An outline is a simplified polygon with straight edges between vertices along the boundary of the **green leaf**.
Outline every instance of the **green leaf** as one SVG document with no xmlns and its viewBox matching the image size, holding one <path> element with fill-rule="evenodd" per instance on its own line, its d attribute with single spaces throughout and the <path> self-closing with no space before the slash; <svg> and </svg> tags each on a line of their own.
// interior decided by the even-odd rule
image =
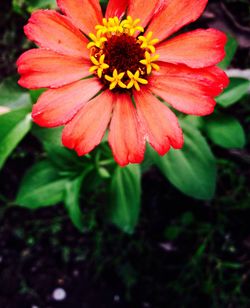
<svg viewBox="0 0 250 308">
<path fill-rule="evenodd" d="M 105 168 L 103 167 L 98 167 L 98 168 L 97 170 L 101 178 L 106 179 L 110 178 L 111 176 L 110 172 Z"/>
<path fill-rule="evenodd" d="M 0 116 L 0 168 L 3 166 L 6 160 L 11 153 L 28 132 L 31 126 L 31 119 L 30 114 L 27 114 L 28 110 L 26 109 L 14 110 L 16 111 L 9 112 Z"/>
<path fill-rule="evenodd" d="M 35 90 L 31 90 L 29 91 L 31 100 L 33 104 L 36 103 L 41 94 L 46 90 L 44 89 L 37 89 Z"/>
<path fill-rule="evenodd" d="M 223 107 L 228 107 L 237 102 L 245 95 L 246 95 L 249 89 L 250 85 L 250 81 L 246 79 L 242 78 L 232 78 L 234 77 L 230 78 L 230 83 L 229 85 L 221 95 L 216 98 L 216 101 Z"/>
<path fill-rule="evenodd" d="M 242 268 L 243 266 L 243 264 L 234 262 L 223 262 L 222 261 L 221 266 L 228 269 L 233 269 L 238 270 Z"/>
<path fill-rule="evenodd" d="M 14 77 L 10 77 L 3 80 L 0 84 L 0 106 L 4 106 L 9 108 L 11 110 L 18 109 L 26 107 L 31 107 L 31 101 L 30 96 L 28 91 L 26 91 L 20 87 L 17 83 L 17 79 Z"/>
<path fill-rule="evenodd" d="M 32 209 L 54 205 L 64 200 L 66 186 L 68 179 L 61 177 L 57 169 L 54 168 L 52 164 L 49 161 L 45 160 L 34 165 L 28 170 L 23 179 L 20 186 L 15 203 L 20 206 L 26 207 Z"/>
<path fill-rule="evenodd" d="M 204 119 L 202 117 L 198 116 L 189 115 L 185 117 L 185 123 L 189 124 L 194 127 L 200 130 L 202 130 L 202 129 L 204 125 Z"/>
<path fill-rule="evenodd" d="M 213 115 L 208 118 L 206 122 L 205 128 L 208 135 L 211 140 L 216 144 L 222 147 L 227 148 L 244 148 L 246 140 L 244 131 L 242 126 L 239 121 L 235 118 L 231 116 L 220 114 L 217 115 Z"/>
<path fill-rule="evenodd" d="M 140 210 L 140 206 L 141 186 L 140 181 L 141 177 L 140 172 L 140 167 L 137 165 L 129 165 L 123 168 L 117 167 L 113 175 L 111 183 L 111 189 L 110 193 L 111 201 L 109 212 L 109 217 L 110 221 L 122 230 L 127 233 L 133 233 L 134 229 L 137 224 Z"/>
<path fill-rule="evenodd" d="M 238 45 L 237 40 L 229 34 L 227 36 L 227 42 L 225 47 L 226 55 L 222 62 L 220 62 L 218 66 L 223 69 L 226 69 L 230 64 L 236 52 Z"/>
<path fill-rule="evenodd" d="M 201 259 L 205 252 L 208 244 L 208 238 L 206 238 L 203 242 L 198 248 L 193 256 L 191 260 L 192 263 L 196 263 L 200 260 L 198 259 Z"/>
<path fill-rule="evenodd" d="M 183 213 L 183 214 L 181 218 L 181 221 L 183 225 L 187 226 L 193 223 L 194 221 L 194 217 L 192 213 L 193 212 L 187 212 Z"/>
<path fill-rule="evenodd" d="M 12 0 L 12 3 L 13 11 L 17 13 L 22 14 L 24 13 L 24 8 L 27 8 L 28 12 L 30 12 L 30 13 L 35 10 L 41 8 L 56 8 L 56 0 Z"/>
<path fill-rule="evenodd" d="M 211 199 L 214 195 L 216 180 L 216 165 L 215 158 L 208 145 L 205 139 L 196 128 L 193 127 L 184 120 L 182 124 L 184 132 L 184 147 L 180 150 L 171 149 L 165 156 L 159 156 L 156 152 L 151 149 L 151 155 L 156 165 L 169 181 L 178 189 L 185 194 L 194 198 L 206 200 Z"/>
<path fill-rule="evenodd" d="M 80 207 L 79 199 L 80 197 L 80 191 L 83 178 L 82 176 L 66 183 L 66 193 L 64 201 L 65 206 L 68 212 L 70 218 L 72 222 L 78 230 L 82 232 L 84 228 L 83 216 Z"/>
<path fill-rule="evenodd" d="M 106 7 L 108 3 L 108 0 L 100 0 L 100 3 L 101 5 Z"/>
<path fill-rule="evenodd" d="M 49 160 L 53 163 L 54 166 L 61 170 L 76 171 L 80 174 L 83 172 L 84 166 L 84 161 L 86 161 L 86 157 L 80 157 L 75 153 L 77 152 L 68 149 L 62 146 L 48 142 L 44 142 L 44 147 L 48 155 Z"/>
<path fill-rule="evenodd" d="M 62 131 L 62 127 L 52 128 L 47 128 L 39 127 L 38 125 L 34 124 L 32 127 L 31 133 L 37 138 L 39 139 L 41 143 L 50 143 L 58 146 L 62 146 L 61 137 Z"/>
<path fill-rule="evenodd" d="M 56 0 L 25 0 L 25 2 L 28 7 L 28 11 L 31 12 L 37 9 L 42 8 L 56 8 Z"/>
<path fill-rule="evenodd" d="M 165 236 L 167 240 L 172 241 L 177 239 L 180 234 L 181 234 L 182 230 L 179 226 L 168 226 L 165 231 L 164 233 L 164 237 Z"/>
<path fill-rule="evenodd" d="M 85 166 L 85 165 L 89 163 L 89 156 L 85 155 L 81 157 L 78 156 L 75 151 L 68 149 L 62 145 L 61 141 L 62 127 L 56 128 L 52 128 L 48 129 L 46 128 L 42 128 L 34 124 L 32 128 L 32 133 L 40 140 L 44 147 L 48 155 L 49 160 L 53 163 L 54 166 L 61 170 L 72 171 L 77 171 L 77 174 L 81 174 Z"/>
</svg>

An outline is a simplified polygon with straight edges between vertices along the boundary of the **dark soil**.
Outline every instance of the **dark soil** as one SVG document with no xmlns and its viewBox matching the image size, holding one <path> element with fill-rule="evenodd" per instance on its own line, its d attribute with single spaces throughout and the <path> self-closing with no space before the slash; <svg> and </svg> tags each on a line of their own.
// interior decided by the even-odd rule
<svg viewBox="0 0 250 308">
<path fill-rule="evenodd" d="M 248 298 L 250 282 L 249 271 L 249 256 L 250 238 L 248 218 L 250 214 L 249 202 L 250 198 L 249 193 L 245 188 L 248 183 L 238 183 L 233 175 L 229 178 L 224 166 L 219 172 L 220 178 L 216 202 L 206 203 L 187 198 L 175 191 L 155 169 L 150 171 L 143 177 L 143 207 L 139 225 L 134 236 L 128 236 L 103 223 L 102 216 L 104 210 L 101 204 L 97 203 L 95 216 L 86 220 L 86 232 L 82 235 L 72 226 L 62 206 L 31 212 L 24 209 L 10 208 L 3 215 L 0 230 L 0 307 L 60 307 L 167 307 L 198 307 L 223 307 L 248 307 L 249 303 Z M 229 171 L 244 175 L 244 179 L 249 178 L 249 172 L 244 171 L 244 164 L 240 167 L 233 163 L 228 163 Z M 66 299 L 60 302 L 53 299 L 53 291 L 58 288 L 63 288 L 66 293 Z M 208 240 L 204 255 L 198 256 L 197 252 L 206 238 Z M 179 226 L 179 233 L 175 238 L 174 229 Z M 240 287 L 240 294 L 234 291 L 235 287 Z M 217 300 L 219 305 L 213 303 Z"/>
</svg>

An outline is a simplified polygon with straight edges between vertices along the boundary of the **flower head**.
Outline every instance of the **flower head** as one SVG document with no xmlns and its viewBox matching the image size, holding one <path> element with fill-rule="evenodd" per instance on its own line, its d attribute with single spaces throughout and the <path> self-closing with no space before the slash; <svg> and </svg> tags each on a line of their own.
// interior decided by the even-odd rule
<svg viewBox="0 0 250 308">
<path fill-rule="evenodd" d="M 174 33 L 187 24 L 196 20 L 202 13 L 208 0 L 153 0 L 149 1 L 135 0 L 110 0 L 104 17 L 98 0 L 56 0 L 62 13 L 51 10 L 39 10 L 33 13 L 24 29 L 28 38 L 40 47 L 26 52 L 17 60 L 18 70 L 21 75 L 19 82 L 21 86 L 32 89 L 41 88 L 49 88 L 39 98 L 32 111 L 33 120 L 38 124 L 45 127 L 65 126 L 62 135 L 62 142 L 67 147 L 76 150 L 80 156 L 89 152 L 100 143 L 108 128 L 108 140 L 116 161 L 121 165 L 132 163 L 139 163 L 143 160 L 146 140 L 162 156 L 172 147 L 179 150 L 183 145 L 183 136 L 176 117 L 171 109 L 158 100 L 157 96 L 179 111 L 195 115 L 206 115 L 212 113 L 215 105 L 214 97 L 221 93 L 228 83 L 228 79 L 224 72 L 215 65 L 223 59 L 226 36 L 218 30 L 212 29 L 205 30 L 199 29 L 172 37 Z"/>
</svg>

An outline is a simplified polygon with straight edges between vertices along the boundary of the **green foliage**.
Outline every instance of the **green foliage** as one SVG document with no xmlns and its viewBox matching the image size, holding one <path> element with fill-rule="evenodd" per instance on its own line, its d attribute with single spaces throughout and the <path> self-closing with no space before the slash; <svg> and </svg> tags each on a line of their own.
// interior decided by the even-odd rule
<svg viewBox="0 0 250 308">
<path fill-rule="evenodd" d="M 26 10 L 30 13 L 31 13 L 35 10 L 43 8 L 56 8 L 56 0 L 12 0 L 12 3 L 13 11 L 20 14 L 24 14 L 25 9 Z"/>
<path fill-rule="evenodd" d="M 208 145 L 205 139 L 197 129 L 188 124 L 184 121 L 182 121 L 182 125 L 184 132 L 184 147 L 180 150 L 175 150 L 171 149 L 168 154 L 162 157 L 152 150 L 151 151 L 152 158 L 156 165 L 168 180 L 182 192 L 194 198 L 207 200 L 212 198 L 214 194 L 216 181 L 216 163 L 215 158 Z"/>
<path fill-rule="evenodd" d="M 108 0 L 100 0 L 101 5 L 106 6 L 108 4 Z"/>
<path fill-rule="evenodd" d="M 62 146 L 57 145 L 50 142 L 44 142 L 44 148 L 47 153 L 48 157 L 48 158 L 58 170 L 65 171 L 66 171 L 80 175 L 84 170 L 87 161 L 86 157 L 78 157 L 75 151 L 70 150 Z"/>
<path fill-rule="evenodd" d="M 25 2 L 28 6 L 28 10 L 31 12 L 36 9 L 43 8 L 55 8 L 57 7 L 56 2 L 56 0 L 26 0 Z"/>
<path fill-rule="evenodd" d="M 31 104 L 30 101 L 29 93 L 18 86 L 16 82 L 16 78 L 11 77 L 4 80 L 0 83 L 0 106 L 4 111 L 4 113 L 0 114 L 0 168 L 4 165 L 5 161 L 15 148 L 28 132 L 31 126 L 30 109 Z"/>
<path fill-rule="evenodd" d="M 223 68 L 221 69 L 226 69 L 230 64 L 232 60 L 233 59 L 237 49 L 238 45 L 237 40 L 229 34 L 227 36 L 227 43 L 225 47 L 226 55 L 222 62 L 220 62 L 219 67 Z"/>
<path fill-rule="evenodd" d="M 21 206 L 26 207 L 32 209 L 36 209 L 41 207 L 50 206 L 54 205 L 64 200 L 65 190 L 67 182 L 67 178 L 61 177 L 58 171 L 48 160 L 44 160 L 35 164 L 28 170 L 23 179 L 20 186 L 15 203 Z"/>
<path fill-rule="evenodd" d="M 79 231 L 82 232 L 84 228 L 84 222 L 82 212 L 81 213 L 79 198 L 80 200 L 80 193 L 83 177 L 81 176 L 73 180 L 66 183 L 66 188 L 65 201 L 64 199 L 66 209 L 67 209 L 69 216 L 72 222 Z"/>
<path fill-rule="evenodd" d="M 135 227 L 138 221 L 140 210 L 141 184 L 140 186 L 140 169 L 138 165 L 130 165 L 123 168 L 117 167 L 114 172 L 111 183 L 110 194 L 110 202 L 111 202 L 109 210 L 109 220 L 125 232 L 129 233 L 133 233 Z"/>
<path fill-rule="evenodd" d="M 61 139 L 62 127 L 53 128 L 49 129 L 41 127 L 37 126 L 39 125 L 34 124 L 32 127 L 31 133 L 38 139 L 39 139 L 41 143 L 50 143 L 56 146 L 62 146 Z"/>
<path fill-rule="evenodd" d="M 191 227 L 189 226 L 193 224 L 195 220 L 193 215 L 192 212 L 184 212 L 182 215 L 174 225 L 167 226 L 164 232 L 164 235 L 167 240 L 173 241 L 177 239 L 182 233 L 187 231 L 188 230 L 186 229 Z"/>
<path fill-rule="evenodd" d="M 31 121 L 30 114 L 27 114 L 27 109 L 19 109 L 21 110 L 16 110 L 7 113 L 0 116 L 0 168 L 3 166 L 6 160 L 11 153 L 28 132 L 31 126 Z"/>
<path fill-rule="evenodd" d="M 30 97 L 33 104 L 36 103 L 39 97 L 45 90 L 46 89 L 39 89 L 35 90 L 30 90 Z"/>
<path fill-rule="evenodd" d="M 225 90 L 216 100 L 218 104 L 225 108 L 230 106 L 238 102 L 242 97 L 246 95 L 250 87 L 250 81 L 246 79 L 242 78 L 230 78 L 230 83 L 229 85 Z"/>
<path fill-rule="evenodd" d="M 211 140 L 216 144 L 225 148 L 244 148 L 246 139 L 244 131 L 242 126 L 238 120 L 232 116 L 225 115 L 221 114 L 216 114 L 209 117 L 205 123 L 206 132 Z"/>
<path fill-rule="evenodd" d="M 17 79 L 14 77 L 10 77 L 5 79 L 0 83 L 0 106 L 4 106 L 10 108 L 8 109 L 13 110 L 23 108 L 30 108 L 31 104 L 30 96 L 28 91 L 26 91 L 17 85 Z"/>
<path fill-rule="evenodd" d="M 181 222 L 183 226 L 187 226 L 191 225 L 194 221 L 195 220 L 193 215 L 192 212 L 184 212 L 181 218 Z"/>
</svg>

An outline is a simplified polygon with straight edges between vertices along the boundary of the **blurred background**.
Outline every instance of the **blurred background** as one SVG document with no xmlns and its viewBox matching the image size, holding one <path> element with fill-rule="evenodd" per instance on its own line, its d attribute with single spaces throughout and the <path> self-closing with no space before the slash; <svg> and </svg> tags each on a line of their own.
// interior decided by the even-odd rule
<svg viewBox="0 0 250 308">
<path fill-rule="evenodd" d="M 73 213 L 57 199 L 52 206 L 37 206 L 35 210 L 23 198 L 23 177 L 34 164 L 45 159 L 51 159 L 52 163 L 60 157 L 67 160 L 61 150 L 53 156 L 49 153 L 55 150 L 42 142 L 44 134 L 35 127 L 28 133 L 27 126 L 20 140 L 13 141 L 13 147 L 1 162 L 0 185 L 0 308 L 50 308 L 58 307 L 97 308 L 124 307 L 137 308 L 180 307 L 239 308 L 250 307 L 250 152 L 249 146 L 250 108 L 249 92 L 250 86 L 250 0 L 235 0 L 211 1 L 200 20 L 185 29 L 214 27 L 227 33 L 228 39 L 226 63 L 221 64 L 232 78 L 230 87 L 218 101 L 218 110 L 222 112 L 215 115 L 219 125 L 214 125 L 214 118 L 208 119 L 202 131 L 215 158 L 216 168 L 216 186 L 210 196 L 200 196 L 198 192 L 187 192 L 164 173 L 160 163 L 152 164 L 148 159 L 141 168 L 141 208 L 136 221 L 125 227 L 123 220 L 114 220 L 113 224 L 105 218 L 110 197 L 106 191 L 110 175 L 105 168 L 99 170 L 101 181 L 90 175 L 79 201 L 80 215 L 78 209 Z M 23 31 L 31 12 L 39 8 L 55 8 L 55 2 L 51 0 L 5 0 L 0 3 L 0 104 L 17 113 L 21 105 L 25 110 L 28 95 L 34 103 L 40 92 L 29 93 L 17 87 L 16 60 L 21 53 L 33 46 L 25 37 Z M 7 130 L 3 128 L 7 118 L 3 114 L 0 118 L 0 153 L 5 151 Z M 191 118 L 192 125 L 202 125 Z M 24 118 L 18 112 L 15 117 Z M 106 6 L 106 1 L 102 1 L 102 7 Z M 208 177 L 206 183 L 213 180 Z"/>
</svg>

